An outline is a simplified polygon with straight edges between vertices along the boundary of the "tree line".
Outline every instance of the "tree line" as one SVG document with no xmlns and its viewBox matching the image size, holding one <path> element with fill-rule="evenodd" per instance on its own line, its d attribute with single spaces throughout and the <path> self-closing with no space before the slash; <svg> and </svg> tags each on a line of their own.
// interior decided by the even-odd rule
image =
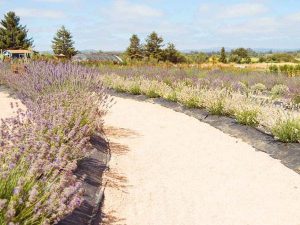
<svg viewBox="0 0 300 225">
<path fill-rule="evenodd" d="M 214 53 L 193 52 L 189 54 L 184 54 L 178 51 L 173 43 L 164 44 L 164 39 L 155 32 L 153 32 L 147 36 L 143 45 L 136 34 L 133 34 L 130 39 L 130 43 L 125 53 L 126 58 L 131 61 L 147 61 L 179 63 L 205 63 L 210 61 L 214 62 L 229 63 L 251 63 L 251 57 L 258 58 L 258 62 L 298 62 L 299 53 L 274 53 L 264 54 L 255 52 L 251 49 L 239 48 L 231 50 L 231 52 L 226 53 L 224 46 L 220 52 Z M 20 24 L 20 18 L 13 12 L 8 12 L 0 22 L 0 50 L 15 49 L 28 49 L 33 48 L 33 39 L 28 37 L 28 29 L 24 26 Z M 62 55 L 67 58 L 70 58 L 79 52 L 75 50 L 73 38 L 71 32 L 62 26 L 55 35 L 52 41 L 52 49 L 55 55 Z"/>
<path fill-rule="evenodd" d="M 20 24 L 20 18 L 13 12 L 8 12 L 0 22 L 1 26 L 0 27 L 0 50 L 4 50 L 11 49 L 11 50 L 18 49 L 28 49 L 33 48 L 33 39 L 28 37 L 28 29 L 24 26 Z M 75 50 L 73 38 L 70 32 L 63 26 L 57 31 L 57 32 L 52 42 L 52 46 L 53 52 L 57 55 L 63 54 L 65 57 L 70 58 L 78 52 Z"/>
<path fill-rule="evenodd" d="M 138 61 L 143 60 L 154 60 L 159 62 L 160 61 L 168 61 L 174 63 L 178 63 L 185 62 L 186 58 L 178 51 L 173 43 L 168 43 L 165 49 L 164 46 L 163 41 L 164 41 L 162 37 L 157 34 L 156 32 L 152 32 L 146 39 L 144 45 L 141 44 L 139 37 L 135 34 L 134 33 L 130 39 L 130 44 L 125 53 L 125 54 L 130 60 L 134 60 Z"/>
</svg>

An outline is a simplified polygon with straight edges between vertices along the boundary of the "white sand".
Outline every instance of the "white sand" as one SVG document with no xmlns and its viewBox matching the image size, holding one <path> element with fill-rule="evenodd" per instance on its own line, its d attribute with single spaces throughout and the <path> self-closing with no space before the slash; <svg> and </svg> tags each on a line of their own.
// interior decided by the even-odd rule
<svg viewBox="0 0 300 225">
<path fill-rule="evenodd" d="M 144 225 L 300 225 L 300 176 L 284 166 L 278 161 L 261 152 L 257 152 L 249 145 L 191 117 L 154 104 L 124 99 L 116 98 L 117 102 L 113 107 L 106 119 L 107 126 L 127 129 L 111 132 L 110 136 L 112 141 L 128 146 L 129 150 L 126 154 L 116 154 L 116 145 L 113 145 L 113 153 L 110 165 L 113 173 L 107 175 L 108 183 L 115 187 L 107 187 L 105 192 L 104 213 L 108 215 L 106 220 L 115 221 L 113 224 Z M 121 188 L 123 179 L 119 176 L 119 189 L 116 188 L 116 172 L 127 177 L 127 187 Z M 136 132 L 136 135 L 125 135 L 131 132 Z"/>
<path fill-rule="evenodd" d="M 14 105 L 15 106 L 16 101 L 20 107 L 24 109 L 24 107 L 18 99 L 13 98 L 8 90 L 2 86 L 0 86 L 0 118 L 7 118 L 16 115 L 16 112 L 17 108 L 12 109 L 10 105 L 11 105 L 12 102 Z"/>
</svg>

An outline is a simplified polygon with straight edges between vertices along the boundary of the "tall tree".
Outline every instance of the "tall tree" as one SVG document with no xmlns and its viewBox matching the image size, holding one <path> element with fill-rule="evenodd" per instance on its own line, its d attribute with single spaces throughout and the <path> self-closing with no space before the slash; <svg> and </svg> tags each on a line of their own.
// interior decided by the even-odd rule
<svg viewBox="0 0 300 225">
<path fill-rule="evenodd" d="M 238 48 L 234 50 L 232 50 L 230 60 L 232 62 L 241 63 L 246 62 L 244 63 L 249 63 L 251 62 L 251 58 L 250 58 L 248 50 L 244 48 Z"/>
<path fill-rule="evenodd" d="M 159 35 L 155 32 L 153 32 L 147 37 L 145 46 L 144 51 L 145 49 L 145 55 L 149 58 L 154 58 L 158 60 L 162 60 L 163 54 L 162 56 L 163 50 L 162 52 L 163 42 L 163 38 L 158 36 Z"/>
<path fill-rule="evenodd" d="M 131 59 L 136 59 L 138 60 L 143 58 L 143 54 L 142 47 L 140 43 L 140 40 L 136 34 L 133 34 L 131 38 L 130 39 L 130 45 L 127 49 L 126 51 L 126 55 Z"/>
<path fill-rule="evenodd" d="M 174 44 L 170 43 L 168 43 L 167 48 L 163 50 L 163 58 L 166 62 L 167 61 L 174 63 L 178 63 L 186 61 L 185 60 L 184 56 L 176 49 Z"/>
<path fill-rule="evenodd" d="M 236 55 L 242 58 L 245 58 L 249 57 L 249 54 L 247 49 L 243 48 L 238 48 L 234 50 L 232 50 L 232 54 L 235 55 Z"/>
<path fill-rule="evenodd" d="M 73 38 L 70 32 L 63 26 L 57 31 L 57 32 L 52 42 L 52 46 L 53 52 L 57 55 L 62 54 L 66 56 L 68 58 L 70 58 L 76 54 L 77 52 L 74 47 L 74 41 L 71 39 Z"/>
<path fill-rule="evenodd" d="M 4 15 L 4 18 L 0 23 L 3 26 L 0 26 L 0 49 L 27 49 L 33 45 L 33 41 L 32 38 L 28 38 L 27 35 L 28 31 L 25 26 L 20 25 L 20 17 L 18 17 L 15 13 L 11 11 Z"/>
<path fill-rule="evenodd" d="M 219 61 L 223 63 L 227 63 L 226 54 L 225 49 L 223 46 L 221 50 L 221 55 Z"/>
</svg>

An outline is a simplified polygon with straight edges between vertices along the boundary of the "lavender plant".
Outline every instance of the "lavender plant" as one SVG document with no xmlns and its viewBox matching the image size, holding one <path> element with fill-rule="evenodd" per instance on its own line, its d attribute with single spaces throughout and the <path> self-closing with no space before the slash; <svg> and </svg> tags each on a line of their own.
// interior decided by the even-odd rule
<svg viewBox="0 0 300 225">
<path fill-rule="evenodd" d="M 95 132 L 102 132 L 102 117 L 106 111 L 108 100 L 98 74 L 95 70 L 83 68 L 79 66 L 68 64 L 33 63 L 28 65 L 22 74 L 14 74 L 5 69 L 0 71 L 0 78 L 3 83 L 16 90 L 18 95 L 22 97 L 23 102 L 27 108 L 26 112 L 18 111 L 18 116 L 1 121 L 0 130 L 0 224 L 55 224 L 81 204 L 83 192 L 82 185 L 83 177 L 76 177 L 73 173 L 77 166 L 77 162 L 88 155 L 92 149 L 89 139 Z"/>
</svg>

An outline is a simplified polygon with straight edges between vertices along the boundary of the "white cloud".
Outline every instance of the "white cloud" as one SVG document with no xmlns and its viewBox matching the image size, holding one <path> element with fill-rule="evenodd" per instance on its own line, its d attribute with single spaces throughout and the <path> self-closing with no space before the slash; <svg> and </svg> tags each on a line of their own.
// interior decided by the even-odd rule
<svg viewBox="0 0 300 225">
<path fill-rule="evenodd" d="M 240 3 L 242 4 L 238 4 L 229 6 L 225 6 L 219 16 L 222 18 L 236 18 L 254 16 L 259 15 L 268 11 L 268 10 L 263 4 L 257 3 Z"/>
<path fill-rule="evenodd" d="M 273 34 L 278 29 L 280 24 L 278 22 L 275 18 L 265 17 L 261 17 L 263 18 L 252 19 L 245 22 L 238 23 L 234 24 L 227 24 L 218 28 L 216 32 L 220 34 L 228 35 L 237 37 L 238 36 L 254 35 Z"/>
<path fill-rule="evenodd" d="M 60 19 L 65 17 L 65 15 L 63 11 L 55 10 L 33 9 L 35 8 L 18 8 L 14 10 L 16 13 L 18 15 L 22 17 L 35 18 L 43 18 L 56 19 Z"/>
<path fill-rule="evenodd" d="M 156 9 L 144 4 L 136 4 L 126 0 L 115 0 L 112 5 L 107 8 L 101 10 L 102 12 L 112 19 L 125 21 L 123 20 L 143 20 L 146 18 L 155 18 L 163 16 L 163 12 L 157 9 Z"/>
<path fill-rule="evenodd" d="M 44 2 L 55 3 L 59 3 L 67 1 L 65 0 L 33 0 L 36 2 Z"/>
<path fill-rule="evenodd" d="M 291 23 L 295 22 L 298 22 L 299 24 L 300 20 L 300 12 L 295 13 L 291 14 L 290 14 L 286 16 L 286 20 L 289 22 L 293 22 Z"/>
<path fill-rule="evenodd" d="M 260 15 L 267 12 L 268 8 L 263 4 L 259 3 L 247 3 L 231 4 L 233 5 L 227 4 L 206 3 L 199 5 L 199 11 L 200 15 L 198 16 L 204 15 L 218 19 L 230 19 L 247 17 L 251 17 L 255 16 Z"/>
</svg>

